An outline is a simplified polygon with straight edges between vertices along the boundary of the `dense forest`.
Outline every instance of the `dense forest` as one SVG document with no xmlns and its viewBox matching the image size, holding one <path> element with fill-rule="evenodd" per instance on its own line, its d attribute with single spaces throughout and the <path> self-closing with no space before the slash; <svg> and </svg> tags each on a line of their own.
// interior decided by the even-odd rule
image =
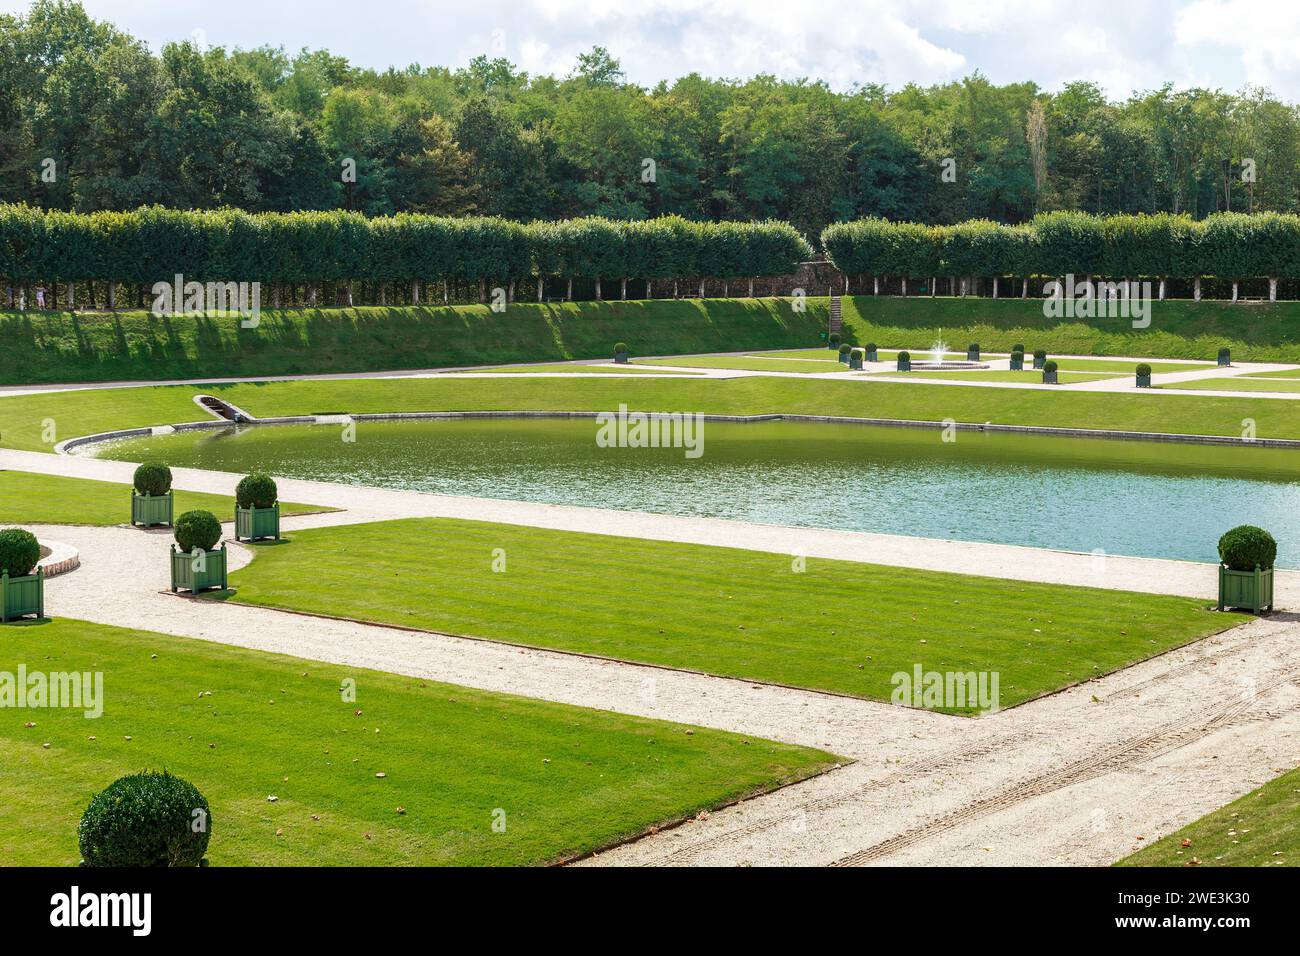
<svg viewBox="0 0 1300 956">
<path fill-rule="evenodd" d="M 93 21 L 77 3 L 37 0 L 24 16 L 0 16 L 0 200 L 69 211 L 122 210 L 146 205 L 262 211 L 349 209 L 370 214 L 405 212 L 554 220 L 585 216 L 637 219 L 673 214 L 696 220 L 785 220 L 814 240 L 828 223 L 870 217 L 938 224 L 981 218 L 1016 224 L 1045 211 L 1183 213 L 1198 219 L 1217 211 L 1300 211 L 1300 111 L 1265 92 L 1160 88 L 1112 103 L 1092 84 L 1078 82 L 1052 93 L 1027 82 L 997 87 L 978 74 L 948 85 L 890 90 L 870 84 L 839 92 L 812 80 L 706 78 L 693 74 L 648 89 L 626 82 L 616 59 L 600 47 L 580 57 L 568 77 L 529 76 L 502 58 L 476 57 L 464 69 L 413 65 L 376 73 L 323 50 L 226 50 L 173 42 L 158 53 L 107 23 Z"/>
</svg>

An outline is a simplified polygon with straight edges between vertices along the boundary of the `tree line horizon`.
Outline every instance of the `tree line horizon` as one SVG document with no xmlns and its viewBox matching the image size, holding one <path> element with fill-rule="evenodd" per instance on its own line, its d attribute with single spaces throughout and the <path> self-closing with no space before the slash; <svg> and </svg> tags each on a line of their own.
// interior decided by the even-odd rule
<svg viewBox="0 0 1300 956">
<path fill-rule="evenodd" d="M 1046 211 L 1185 214 L 1196 220 L 1223 211 L 1300 211 L 1300 109 L 1261 90 L 1154 89 L 1111 102 L 1095 84 L 1073 82 L 1052 93 L 1030 82 L 995 85 L 978 73 L 947 84 L 889 89 L 871 82 L 841 92 L 812 79 L 711 79 L 694 73 L 647 88 L 626 81 L 616 57 L 599 47 L 581 56 L 568 76 L 528 75 L 502 57 L 477 56 L 465 67 L 360 68 L 326 50 L 233 49 L 169 42 L 156 55 L 144 43 L 65 0 L 35 0 L 24 15 L 0 15 L 0 111 L 0 200 L 68 211 L 131 210 L 142 206 L 270 212 L 347 209 L 373 216 L 400 213 L 551 221 L 595 217 L 632 221 L 670 215 L 701 221 L 784 221 L 812 240 L 832 223 L 875 217 L 939 225 L 984 219 L 1019 225 Z"/>
</svg>

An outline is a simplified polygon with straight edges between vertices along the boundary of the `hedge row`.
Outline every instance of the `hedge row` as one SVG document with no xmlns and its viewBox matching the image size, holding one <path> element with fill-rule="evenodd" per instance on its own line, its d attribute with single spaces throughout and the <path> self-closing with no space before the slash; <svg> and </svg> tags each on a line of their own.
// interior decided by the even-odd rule
<svg viewBox="0 0 1300 956">
<path fill-rule="evenodd" d="M 783 223 L 693 222 L 675 216 L 645 221 L 614 221 L 597 218 L 523 224 L 496 218 L 451 219 L 407 214 L 374 219 L 347 212 L 246 213 L 239 211 L 183 211 L 151 206 L 130 212 L 73 213 L 0 205 L 0 279 L 11 283 L 98 281 L 151 285 L 182 273 L 187 281 L 301 282 L 508 281 L 543 278 L 615 279 L 744 278 L 789 274 L 813 253 L 793 227 Z"/>
<path fill-rule="evenodd" d="M 1233 281 L 1250 278 L 1300 278 L 1300 215 L 1219 213 L 1200 221 L 1173 214 L 1096 216 L 1083 213 L 1059 212 L 1040 215 L 1029 224 L 1011 227 L 981 219 L 944 227 L 871 219 L 830 225 L 821 236 L 830 259 L 843 273 L 922 278 L 941 276 L 1106 276 L 1114 278 L 1196 278 L 1212 276 Z"/>
</svg>

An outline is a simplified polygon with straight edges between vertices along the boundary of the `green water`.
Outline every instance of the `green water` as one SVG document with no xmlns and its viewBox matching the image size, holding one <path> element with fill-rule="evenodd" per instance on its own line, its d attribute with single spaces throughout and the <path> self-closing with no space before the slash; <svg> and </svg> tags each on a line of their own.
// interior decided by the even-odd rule
<svg viewBox="0 0 1300 956">
<path fill-rule="evenodd" d="M 705 424 L 701 457 L 689 459 L 681 448 L 599 448 L 595 420 L 448 420 L 444 421 L 357 423 L 354 443 L 345 441 L 341 425 L 273 426 L 184 433 L 118 442 L 90 452 L 124 460 L 163 459 L 170 464 L 240 472 L 264 467 L 275 475 L 442 493 L 725 518 L 789 525 L 881 532 L 1214 562 L 1218 535 L 1238 523 L 1259 524 L 1279 538 L 1279 565 L 1300 568 L 1300 454 L 1287 450 L 959 432 L 951 443 L 937 430 L 799 423 Z"/>
</svg>

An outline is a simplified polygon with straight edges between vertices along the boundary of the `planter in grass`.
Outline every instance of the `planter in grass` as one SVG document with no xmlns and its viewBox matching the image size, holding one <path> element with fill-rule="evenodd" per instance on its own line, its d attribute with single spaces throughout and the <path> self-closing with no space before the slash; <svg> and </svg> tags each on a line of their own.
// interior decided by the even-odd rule
<svg viewBox="0 0 1300 956">
<path fill-rule="evenodd" d="M 878 349 L 876 343 L 868 343 L 865 347 L 865 361 L 870 362 L 878 362 Z"/>
<path fill-rule="evenodd" d="M 1024 355 L 1023 351 L 1012 351 L 1010 358 L 1010 370 L 1017 371 L 1023 370 Z"/>
<path fill-rule="evenodd" d="M 827 339 L 828 348 L 832 350 L 837 350 L 841 342 L 841 337 L 840 333 L 830 333 Z"/>
<path fill-rule="evenodd" d="M 897 371 L 911 371 L 911 364 L 910 353 L 906 351 L 900 351 L 897 356 Z"/>
<path fill-rule="evenodd" d="M 278 502 L 278 490 L 274 480 L 264 473 L 253 473 L 241 479 L 236 490 L 235 529 L 237 541 L 246 540 L 251 541 L 269 538 L 280 540 L 280 508 Z"/>
<path fill-rule="evenodd" d="M 133 477 L 132 506 L 132 525 L 148 527 L 163 525 L 170 526 L 173 522 L 173 506 L 172 475 L 168 466 L 158 462 L 146 462 L 137 468 Z"/>
<path fill-rule="evenodd" d="M 1230 348 L 1224 347 L 1219 349 L 1217 359 L 1217 365 L 1221 367 L 1226 367 L 1231 365 L 1231 357 Z"/>
<path fill-rule="evenodd" d="M 1151 388 L 1151 380 L 1152 370 L 1150 364 L 1142 363 L 1137 366 L 1136 371 L 1136 387 L 1143 388 Z"/>
<path fill-rule="evenodd" d="M 614 361 L 618 364 L 628 364 L 628 347 L 626 343 L 620 342 L 614 346 Z"/>
<path fill-rule="evenodd" d="M 852 347 L 845 342 L 838 347 L 838 359 L 840 363 L 848 365 L 849 361 L 849 357 L 852 350 Z"/>
<path fill-rule="evenodd" d="M 1273 567 L 1276 556 L 1276 542 L 1268 532 L 1255 526 L 1243 525 L 1232 529 L 1219 538 L 1218 549 L 1220 555 L 1218 609 L 1233 608 L 1248 609 L 1256 614 L 1273 609 Z"/>
<path fill-rule="evenodd" d="M 1053 360 L 1047 360 L 1042 367 L 1042 380 L 1044 384 L 1058 384 L 1058 364 Z"/>
<path fill-rule="evenodd" d="M 1047 360 L 1047 355 L 1046 351 L 1042 349 L 1034 350 L 1033 357 L 1033 369 L 1043 369 Z"/>
<path fill-rule="evenodd" d="M 861 348 L 853 348 L 850 354 L 849 366 L 851 370 L 861 370 L 863 367 L 863 362 L 865 354 L 865 350 Z"/>
<path fill-rule="evenodd" d="M 40 559 L 40 548 L 36 538 L 29 532 L 19 529 L 0 530 L 0 622 L 6 622 L 27 616 L 44 617 L 44 572 L 36 566 Z"/>
<path fill-rule="evenodd" d="M 980 361 L 980 345 L 977 343 L 972 343 L 968 345 L 966 360 L 976 362 Z"/>
<path fill-rule="evenodd" d="M 221 534 L 221 524 L 210 512 L 198 510 L 184 513 L 176 522 L 175 529 L 176 542 L 171 547 L 171 591 L 185 590 L 196 593 L 213 588 L 227 589 L 227 554 L 224 542 L 219 549 L 215 548 Z"/>
</svg>

